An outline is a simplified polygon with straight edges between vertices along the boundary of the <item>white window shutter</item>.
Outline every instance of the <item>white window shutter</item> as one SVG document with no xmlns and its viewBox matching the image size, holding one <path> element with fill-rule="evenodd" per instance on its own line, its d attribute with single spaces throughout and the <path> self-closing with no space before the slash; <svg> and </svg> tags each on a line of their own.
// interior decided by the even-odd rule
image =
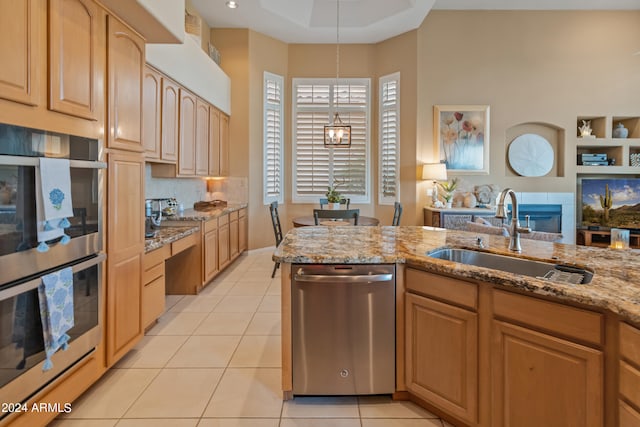
<svg viewBox="0 0 640 427">
<path fill-rule="evenodd" d="M 380 204 L 392 204 L 399 200 L 400 178 L 399 174 L 400 152 L 400 73 L 395 73 L 380 78 L 379 87 L 379 166 L 378 174 L 379 180 L 378 200 Z"/>
<path fill-rule="evenodd" d="M 263 174 L 263 189 L 264 193 L 263 198 L 264 204 L 269 204 L 274 201 L 280 203 L 284 203 L 283 160 L 283 149 L 284 145 L 283 124 L 283 77 L 266 72 L 264 74 L 264 94 L 263 99 L 264 103 L 263 108 L 264 112 L 263 125 L 263 153 L 264 157 Z"/>
</svg>

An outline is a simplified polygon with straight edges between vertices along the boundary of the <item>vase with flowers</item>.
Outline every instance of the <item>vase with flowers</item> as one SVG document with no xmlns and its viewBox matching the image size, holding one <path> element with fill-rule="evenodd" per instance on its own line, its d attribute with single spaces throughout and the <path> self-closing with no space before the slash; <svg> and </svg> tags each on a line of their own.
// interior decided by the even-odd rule
<svg viewBox="0 0 640 427">
<path fill-rule="evenodd" d="M 452 201 L 457 184 L 458 183 L 456 177 L 450 181 L 439 183 L 439 185 L 442 190 L 442 196 L 445 202 L 445 208 L 452 208 Z"/>
<path fill-rule="evenodd" d="M 342 198 L 341 194 L 337 189 L 338 185 L 334 182 L 333 186 L 329 186 L 326 194 L 327 200 L 331 209 L 340 209 L 340 202 Z"/>
</svg>

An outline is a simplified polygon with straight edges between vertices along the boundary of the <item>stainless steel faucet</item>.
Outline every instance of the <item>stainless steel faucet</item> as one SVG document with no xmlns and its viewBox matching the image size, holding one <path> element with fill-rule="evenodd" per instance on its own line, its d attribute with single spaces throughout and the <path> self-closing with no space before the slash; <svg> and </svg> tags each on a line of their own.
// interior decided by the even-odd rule
<svg viewBox="0 0 640 427">
<path fill-rule="evenodd" d="M 530 233 L 531 229 L 528 227 L 520 227 L 518 216 L 518 205 L 515 192 L 510 188 L 506 188 L 499 194 L 499 200 L 495 217 L 500 218 L 507 218 L 507 215 L 505 207 L 505 197 L 510 194 L 512 206 L 512 215 L 510 235 L 511 233 L 509 250 L 520 252 L 522 251 L 520 240 L 520 233 Z"/>
</svg>

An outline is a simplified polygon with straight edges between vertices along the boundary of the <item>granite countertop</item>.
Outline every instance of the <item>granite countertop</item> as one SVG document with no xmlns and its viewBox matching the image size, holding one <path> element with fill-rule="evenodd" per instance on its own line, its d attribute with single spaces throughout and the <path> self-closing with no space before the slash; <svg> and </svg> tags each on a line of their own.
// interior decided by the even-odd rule
<svg viewBox="0 0 640 427">
<path fill-rule="evenodd" d="M 199 231 L 200 227 L 198 226 L 161 226 L 156 232 L 155 238 L 145 238 L 145 253 L 147 253 L 188 236 Z"/>
<path fill-rule="evenodd" d="M 173 215 L 163 217 L 164 220 L 169 221 L 207 221 L 221 216 L 247 207 L 248 203 L 240 203 L 236 204 L 229 204 L 225 206 L 205 211 L 197 211 L 193 209 L 185 209 L 184 212 Z"/>
<path fill-rule="evenodd" d="M 505 237 L 427 227 L 304 227 L 291 229 L 273 255 L 273 261 L 295 263 L 401 263 L 427 268 L 434 271 L 511 287 L 538 294 L 606 309 L 618 314 L 627 320 L 640 324 L 640 249 L 616 250 L 521 239 L 522 251 L 519 257 L 542 260 L 590 268 L 594 273 L 593 280 L 587 285 L 562 284 L 525 276 L 428 257 L 426 253 L 438 248 L 453 247 L 476 249 L 477 236 L 481 236 L 485 243 L 483 251 L 515 256 L 508 248 L 509 239 Z"/>
</svg>

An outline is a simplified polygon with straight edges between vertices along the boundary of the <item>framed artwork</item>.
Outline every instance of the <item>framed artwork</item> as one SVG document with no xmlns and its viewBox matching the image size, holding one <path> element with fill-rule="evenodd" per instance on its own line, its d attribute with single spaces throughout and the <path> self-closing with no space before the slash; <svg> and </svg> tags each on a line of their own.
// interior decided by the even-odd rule
<svg viewBox="0 0 640 427">
<path fill-rule="evenodd" d="M 446 164 L 448 172 L 454 172 L 462 174 L 489 174 L 489 105 L 434 105 L 434 139 L 437 145 L 437 150 L 440 161 Z"/>
</svg>

